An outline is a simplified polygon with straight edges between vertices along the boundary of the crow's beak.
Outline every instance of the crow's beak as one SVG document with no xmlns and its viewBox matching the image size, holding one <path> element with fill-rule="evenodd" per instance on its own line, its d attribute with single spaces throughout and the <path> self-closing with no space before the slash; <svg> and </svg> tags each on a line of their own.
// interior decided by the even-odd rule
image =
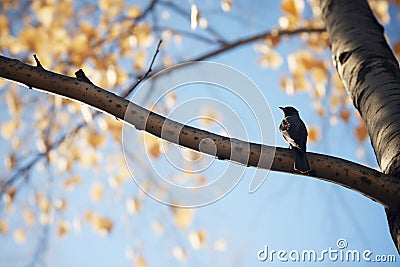
<svg viewBox="0 0 400 267">
<path fill-rule="evenodd" d="M 282 107 L 278 107 L 282 110 L 284 110 L 286 108 Z"/>
</svg>

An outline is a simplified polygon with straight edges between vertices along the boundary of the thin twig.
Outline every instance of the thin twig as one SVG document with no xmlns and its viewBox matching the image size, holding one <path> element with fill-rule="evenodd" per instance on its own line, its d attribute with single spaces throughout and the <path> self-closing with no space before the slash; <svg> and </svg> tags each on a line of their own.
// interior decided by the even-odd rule
<svg viewBox="0 0 400 267">
<path fill-rule="evenodd" d="M 135 84 L 124 94 L 124 98 L 125 98 L 149 75 L 152 70 L 152 67 L 158 54 L 160 50 L 160 46 L 162 42 L 161 38 L 160 41 L 158 43 L 156 50 L 154 54 L 151 62 L 147 71 L 143 76 L 139 77 Z"/>
<path fill-rule="evenodd" d="M 78 80 L 86 82 L 93 85 L 93 84 L 88 77 L 87 77 L 82 69 L 79 69 L 79 70 L 75 72 L 75 75 Z"/>
<path fill-rule="evenodd" d="M 35 53 L 33 56 L 36 62 L 37 66 L 38 67 L 44 69 L 36 55 Z"/>
<path fill-rule="evenodd" d="M 274 33 L 275 36 L 289 36 L 304 33 L 321 33 L 325 31 L 325 27 L 316 28 L 302 27 L 304 28 L 290 29 L 281 29 L 275 32 L 277 30 L 269 30 L 265 32 L 238 40 L 233 42 L 228 43 L 213 51 L 204 54 L 192 60 L 194 61 L 201 61 L 229 50 L 234 48 L 240 46 L 260 40 L 272 35 Z"/>
</svg>

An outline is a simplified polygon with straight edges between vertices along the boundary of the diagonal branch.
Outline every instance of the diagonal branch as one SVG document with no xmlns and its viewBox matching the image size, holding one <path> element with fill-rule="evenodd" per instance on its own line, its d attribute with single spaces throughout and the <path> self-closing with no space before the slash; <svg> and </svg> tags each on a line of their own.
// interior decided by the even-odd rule
<svg viewBox="0 0 400 267">
<path fill-rule="evenodd" d="M 140 84 L 143 80 L 147 78 L 148 74 L 149 75 L 151 71 L 152 73 L 152 68 L 154 63 L 157 56 L 160 51 L 160 48 L 162 41 L 161 39 L 158 43 L 157 47 L 150 64 L 148 69 L 146 73 L 140 77 L 138 79 L 134 85 L 124 94 L 125 98 Z"/>
<path fill-rule="evenodd" d="M 282 36 L 286 35 L 289 36 L 298 34 L 302 33 L 323 32 L 325 28 L 315 28 L 303 27 L 305 28 L 300 28 L 288 30 L 276 30 L 268 31 L 248 37 L 243 38 L 224 45 L 216 49 L 199 56 L 191 61 L 196 61 L 205 60 L 211 57 L 216 56 L 223 53 L 240 46 L 249 44 L 255 41 L 261 40 L 270 36 Z M 22 174 L 26 173 L 45 156 L 48 151 L 55 149 L 62 143 L 69 138 L 70 138 L 77 134 L 80 130 L 86 126 L 86 122 L 82 121 L 71 129 L 70 131 L 59 138 L 53 143 L 49 145 L 44 153 L 39 153 L 34 156 L 27 162 L 23 166 L 19 166 L 17 170 L 7 178 L 7 180 L 2 183 L 0 187 L 7 188 L 12 185 L 20 178 L 23 176 Z M 121 95 L 122 97 L 126 98 L 130 90 L 134 85 L 130 86 L 132 87 L 126 89 Z M 99 111 L 95 111 L 92 116 L 96 117 L 102 113 Z M 0 190 L 0 198 L 3 192 L 5 190 Z M 156 73 L 160 71 L 160 68 L 155 70 Z M 151 3 L 155 3 L 158 1 L 154 1 Z M 154 60 L 156 55 L 154 55 L 153 58 Z M 144 74 L 140 77 L 145 77 Z"/>
<path fill-rule="evenodd" d="M 266 38 L 270 36 L 287 36 L 294 35 L 302 33 L 321 33 L 325 31 L 325 27 L 300 27 L 302 28 L 290 29 L 286 29 L 270 30 L 248 37 L 229 43 L 228 43 L 213 51 L 209 52 L 197 57 L 192 61 L 200 61 L 217 55 L 234 48 L 247 44 Z"/>
<path fill-rule="evenodd" d="M 86 104 L 118 118 L 140 130 L 144 130 L 154 135 L 188 148 L 215 156 L 222 160 L 230 160 L 234 162 L 260 168 L 269 168 L 264 163 L 269 156 L 274 158 L 270 169 L 274 171 L 293 173 L 291 152 L 284 148 L 277 148 L 273 155 L 275 148 L 267 145 L 252 143 L 222 136 L 176 122 L 141 107 L 113 93 L 91 84 L 37 67 L 28 65 L 16 60 L 0 56 L 0 77 L 28 85 L 38 90 L 64 97 Z M 400 205 L 400 182 L 395 178 L 359 164 L 335 157 L 313 153 L 306 153 L 309 161 L 315 171 L 315 178 L 335 183 L 356 191 L 380 203 L 386 207 L 398 209 Z M 199 144 L 208 138 L 213 139 L 217 148 L 216 153 L 200 151 Z M 231 151 L 249 147 L 245 152 L 247 156 L 233 158 Z M 129 106 L 129 116 L 125 116 Z M 179 132 L 170 129 L 181 129 Z M 165 132 L 163 127 L 169 129 Z"/>
</svg>

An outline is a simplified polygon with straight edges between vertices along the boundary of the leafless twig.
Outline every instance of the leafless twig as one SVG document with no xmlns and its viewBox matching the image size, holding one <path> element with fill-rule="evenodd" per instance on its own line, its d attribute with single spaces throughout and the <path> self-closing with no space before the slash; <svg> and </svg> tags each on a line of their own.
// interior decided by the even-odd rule
<svg viewBox="0 0 400 267">
<path fill-rule="evenodd" d="M 158 44 L 155 52 L 153 56 L 152 60 L 146 73 L 140 77 L 138 79 L 136 82 L 123 96 L 125 98 L 149 75 L 152 70 L 152 67 L 158 54 L 160 50 L 160 46 L 162 42 L 162 40 L 160 40 Z"/>
</svg>

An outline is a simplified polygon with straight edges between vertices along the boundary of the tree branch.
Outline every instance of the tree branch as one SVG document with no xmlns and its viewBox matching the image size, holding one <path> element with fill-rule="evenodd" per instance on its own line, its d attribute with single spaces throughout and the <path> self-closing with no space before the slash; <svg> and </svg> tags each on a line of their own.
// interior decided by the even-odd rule
<svg viewBox="0 0 400 267">
<path fill-rule="evenodd" d="M 148 74 L 149 75 L 152 70 L 153 65 L 158 54 L 160 50 L 160 46 L 161 46 L 162 41 L 161 39 L 158 43 L 157 47 L 150 64 L 148 69 L 146 73 L 138 78 L 135 84 L 129 89 L 127 93 L 125 93 L 125 97 L 127 97 L 142 81 L 147 78 Z"/>
<path fill-rule="evenodd" d="M 259 168 L 268 168 L 266 162 L 268 158 L 274 157 L 270 170 L 290 173 L 294 173 L 292 154 L 288 149 L 278 147 L 273 155 L 275 148 L 267 145 L 251 143 L 233 138 L 222 136 L 176 122 L 152 112 L 108 91 L 96 86 L 77 79 L 52 72 L 39 67 L 31 66 L 16 60 L 0 56 L 0 77 L 25 84 L 38 90 L 64 97 L 86 104 L 118 118 L 140 130 L 144 130 L 156 136 L 161 137 L 166 140 L 189 148 L 215 156 L 222 160 L 229 160 L 238 163 Z M 380 203 L 386 207 L 398 209 L 400 205 L 400 183 L 398 179 L 353 162 L 330 156 L 313 153 L 307 153 L 308 160 L 315 171 L 315 178 L 335 183 L 356 191 Z M 212 139 L 217 147 L 216 153 L 200 151 L 199 144 L 208 138 Z M 243 148 L 243 153 L 233 158 L 232 151 L 239 151 Z M 181 129 L 178 133 L 177 129 Z"/>
<path fill-rule="evenodd" d="M 315 32 L 323 32 L 325 28 L 309 28 L 305 27 L 292 30 L 276 30 L 268 31 L 248 37 L 237 40 L 222 46 L 212 51 L 206 53 L 189 61 L 197 61 L 204 60 L 243 45 L 249 44 L 255 41 L 260 40 L 269 36 L 273 34 L 278 36 L 283 35 L 289 35 L 287 36 L 308 32 L 308 33 Z M 0 185 L 0 197 L 6 191 L 1 189 L 1 188 L 5 189 L 15 183 L 19 178 L 23 177 L 27 171 L 41 160 L 43 156 L 51 150 L 56 148 L 67 139 L 72 137 L 76 134 L 83 128 L 86 126 L 86 122 L 84 121 L 78 124 L 69 132 L 65 134 L 59 138 L 53 143 L 49 145 L 44 153 L 38 153 L 31 159 L 22 166 L 19 166 L 17 170 L 5 181 Z M 134 85 L 132 87 L 125 90 L 121 95 L 124 98 L 126 98 L 130 91 L 130 90 Z M 93 118 L 101 114 L 100 110 L 93 113 Z M 155 70 L 156 73 L 162 69 L 160 68 Z M 141 77 L 146 74 L 143 74 Z M 156 1 L 152 1 L 155 3 Z"/>
<path fill-rule="evenodd" d="M 201 61 L 224 52 L 233 48 L 266 38 L 269 36 L 278 36 L 293 35 L 301 33 L 311 33 L 313 32 L 320 33 L 325 31 L 325 27 L 316 28 L 306 27 L 294 29 L 286 29 L 270 30 L 248 37 L 232 42 L 228 43 L 213 51 L 209 52 L 197 57 L 192 61 Z"/>
</svg>

